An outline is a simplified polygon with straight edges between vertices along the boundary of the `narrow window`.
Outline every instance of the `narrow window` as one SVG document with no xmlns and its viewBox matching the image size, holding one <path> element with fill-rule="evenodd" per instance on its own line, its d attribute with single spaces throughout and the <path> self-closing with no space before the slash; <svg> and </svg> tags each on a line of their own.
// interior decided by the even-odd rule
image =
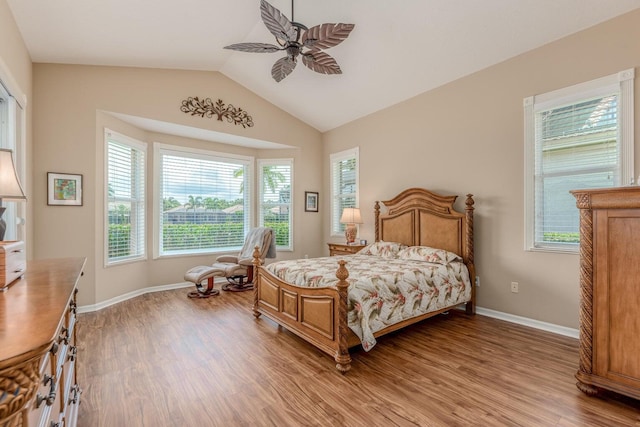
<svg viewBox="0 0 640 427">
<path fill-rule="evenodd" d="M 277 249 L 282 250 L 293 250 L 292 229 L 292 190 L 293 160 L 288 158 L 283 160 L 258 160 L 259 201 L 259 225 L 272 228 L 275 232 Z"/>
<path fill-rule="evenodd" d="M 21 106 L 0 81 L 0 148 L 8 149 L 12 151 L 13 162 L 17 172 L 19 181 L 25 190 L 24 159 L 24 146 L 23 135 L 24 117 L 23 110 Z M 10 198 L 1 199 L 1 206 L 6 209 L 2 216 L 6 226 L 4 240 L 24 240 L 25 224 L 24 218 L 26 213 L 26 203 L 22 200 L 13 200 Z"/>
<path fill-rule="evenodd" d="M 331 234 L 335 236 L 343 234 L 345 225 L 340 223 L 340 219 L 344 208 L 351 207 L 358 207 L 358 181 L 359 149 L 355 148 L 337 153 L 331 154 L 330 158 L 331 176 Z"/>
<path fill-rule="evenodd" d="M 107 242 L 106 255 L 107 265 L 125 261 L 141 260 L 146 258 L 145 227 L 145 168 L 146 144 L 109 130 L 105 130 L 105 136 L 107 153 L 106 182 L 106 214 Z"/>
</svg>

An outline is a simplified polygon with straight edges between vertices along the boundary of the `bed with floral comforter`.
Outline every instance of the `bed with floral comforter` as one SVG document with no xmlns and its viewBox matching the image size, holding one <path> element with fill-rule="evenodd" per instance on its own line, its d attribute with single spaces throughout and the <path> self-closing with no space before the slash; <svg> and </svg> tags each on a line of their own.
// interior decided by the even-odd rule
<svg viewBox="0 0 640 427">
<path fill-rule="evenodd" d="M 408 247 L 392 242 L 377 242 L 368 246 L 355 255 L 282 261 L 267 265 L 266 269 L 275 276 L 296 286 L 317 288 L 335 286 L 338 281 L 336 274 L 337 260 L 345 259 L 350 275 L 348 293 L 348 326 L 360 339 L 364 350 L 369 351 L 376 343 L 374 333 L 396 323 L 434 311 L 470 301 L 472 288 L 467 267 L 459 256 L 444 250 L 421 246 Z"/>
<path fill-rule="evenodd" d="M 367 352 L 376 344 L 376 338 L 401 329 L 464 304 L 465 312 L 472 316 L 475 312 L 475 288 L 469 279 L 475 277 L 473 220 L 474 204 L 473 195 L 467 193 L 463 211 L 456 210 L 454 206 L 457 196 L 440 194 L 421 188 L 408 188 L 389 200 L 377 201 L 374 205 L 374 219 L 375 240 L 356 255 L 288 261 L 264 265 L 258 252 L 254 252 L 254 295 L 252 313 L 257 319 L 264 316 L 334 358 L 337 370 L 343 374 L 350 370 L 352 359 L 349 349 L 361 344 Z"/>
</svg>

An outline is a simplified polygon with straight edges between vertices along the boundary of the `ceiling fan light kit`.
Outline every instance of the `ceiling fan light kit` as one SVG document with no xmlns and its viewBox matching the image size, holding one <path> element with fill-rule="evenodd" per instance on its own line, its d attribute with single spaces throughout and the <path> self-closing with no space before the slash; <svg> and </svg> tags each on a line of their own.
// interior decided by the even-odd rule
<svg viewBox="0 0 640 427">
<path fill-rule="evenodd" d="M 265 0 L 261 0 L 261 17 L 266 27 L 276 38 L 277 45 L 272 44 L 255 42 L 232 44 L 223 48 L 245 52 L 262 53 L 285 51 L 286 56 L 277 60 L 272 68 L 271 74 L 276 82 L 280 82 L 292 72 L 297 64 L 297 60 L 301 55 L 303 64 L 310 69 L 321 74 L 342 74 L 341 70 L 335 59 L 322 51 L 337 45 L 347 38 L 355 24 L 333 23 L 327 23 L 308 28 L 304 25 L 293 21 L 293 0 L 292 1 L 292 17 L 291 21 L 278 10 Z"/>
</svg>

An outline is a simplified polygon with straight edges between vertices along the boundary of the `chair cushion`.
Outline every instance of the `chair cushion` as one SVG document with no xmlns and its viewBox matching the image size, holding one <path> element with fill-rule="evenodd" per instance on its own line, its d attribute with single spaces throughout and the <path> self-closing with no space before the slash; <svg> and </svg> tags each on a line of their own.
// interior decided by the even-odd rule
<svg viewBox="0 0 640 427">
<path fill-rule="evenodd" d="M 222 273 L 221 275 L 225 277 L 240 276 L 240 275 L 245 276 L 247 275 L 247 266 L 245 266 L 233 263 L 217 263 L 212 264 L 211 269 L 218 271 Z"/>
<path fill-rule="evenodd" d="M 184 280 L 192 282 L 198 284 L 211 277 L 217 276 L 222 277 L 224 276 L 224 270 L 210 266 L 196 266 L 187 271 L 184 276 Z"/>
<path fill-rule="evenodd" d="M 216 262 L 221 263 L 238 263 L 238 257 L 234 255 L 223 255 L 216 258 Z"/>
</svg>

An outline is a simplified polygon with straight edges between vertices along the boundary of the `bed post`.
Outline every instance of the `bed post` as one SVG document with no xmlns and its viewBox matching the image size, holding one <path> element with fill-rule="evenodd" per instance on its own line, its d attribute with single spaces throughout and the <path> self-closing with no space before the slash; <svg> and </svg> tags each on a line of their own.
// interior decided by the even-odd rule
<svg viewBox="0 0 640 427">
<path fill-rule="evenodd" d="M 349 284 L 346 279 L 348 278 L 349 274 L 345 266 L 346 261 L 340 259 L 338 270 L 335 272 L 338 279 L 337 287 L 339 300 L 338 304 L 338 348 L 335 356 L 336 368 L 343 374 L 350 370 L 351 366 L 351 358 L 348 349 L 347 337 L 349 332 L 348 323 L 348 288 Z"/>
<path fill-rule="evenodd" d="M 476 296 L 475 270 L 474 259 L 474 226 L 473 222 L 474 208 L 473 194 L 466 194 L 466 206 L 465 211 L 466 219 L 465 223 L 466 225 L 465 235 L 466 233 L 466 239 L 464 247 L 464 253 L 463 255 L 469 271 L 472 288 L 472 297 L 470 302 L 466 304 L 466 314 L 475 314 Z"/>
<path fill-rule="evenodd" d="M 253 308 L 253 314 L 257 319 L 262 314 L 258 311 L 259 291 L 259 282 L 258 273 L 259 267 L 262 262 L 260 258 L 260 248 L 256 245 L 253 252 L 253 258 L 252 262 L 253 266 L 254 297 Z"/>
<path fill-rule="evenodd" d="M 375 215 L 375 242 L 378 242 L 380 238 L 379 233 L 379 221 L 380 209 L 380 205 L 378 201 L 377 202 L 376 200 L 374 209 Z"/>
</svg>

